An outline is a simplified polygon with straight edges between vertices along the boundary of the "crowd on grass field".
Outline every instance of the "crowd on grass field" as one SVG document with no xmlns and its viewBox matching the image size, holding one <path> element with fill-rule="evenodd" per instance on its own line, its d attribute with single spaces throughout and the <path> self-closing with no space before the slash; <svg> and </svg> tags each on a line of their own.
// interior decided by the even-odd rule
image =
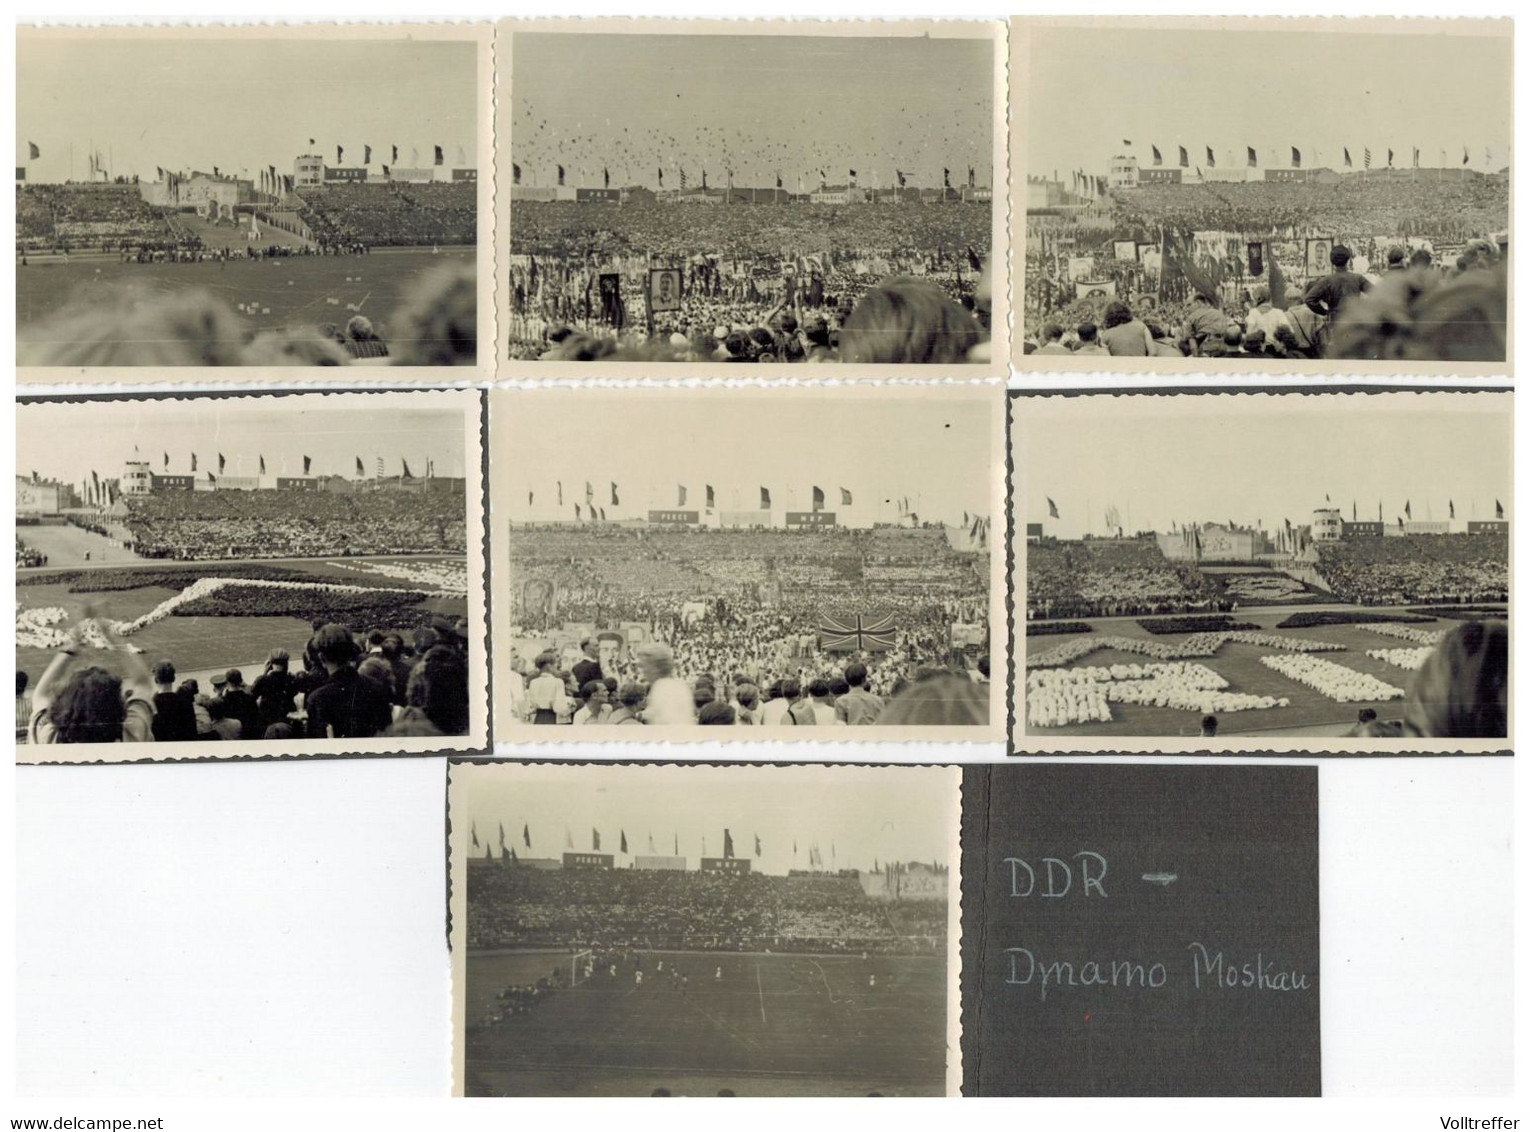
<svg viewBox="0 0 1530 1132">
<path fill-rule="evenodd" d="M 466 620 L 438 618 L 408 634 L 391 629 L 365 628 L 317 618 L 296 659 L 285 649 L 273 649 L 261 672 L 250 679 L 238 667 L 212 675 L 205 689 L 197 679 L 179 679 L 174 658 L 146 660 L 141 650 L 127 644 L 114 625 L 89 610 L 60 640 L 48 667 L 34 683 L 26 671 L 17 671 L 17 740 L 33 744 L 258 741 L 277 743 L 297 739 L 365 739 L 380 736 L 441 736 L 465 734 L 470 726 Z"/>
<path fill-rule="evenodd" d="M 1506 358 L 1507 294 L 1506 251 L 1499 235 L 1507 230 L 1508 181 L 1503 178 L 1378 180 L 1345 177 L 1338 185 L 1268 182 L 1246 184 L 1149 186 L 1113 191 L 1106 207 L 1081 220 L 1034 227 L 1027 237 L 1024 353 L 1045 356 L 1209 357 L 1231 361 L 1318 359 L 1498 361 Z M 1332 242 L 1324 265 L 1276 264 L 1276 249 L 1300 248 L 1308 237 Z M 1160 258 L 1152 264 L 1114 256 L 1115 241 L 1132 241 Z M 1185 243 L 1195 233 L 1227 234 L 1227 248 L 1212 252 Z M 1063 260 L 1090 262 L 1089 279 L 1071 278 Z M 1260 244 L 1260 258 L 1248 257 L 1247 244 Z"/>
<path fill-rule="evenodd" d="M 519 527 L 511 534 L 511 599 L 516 635 L 545 640 L 567 622 L 593 627 L 581 640 L 582 657 L 572 664 L 554 647 L 510 659 L 512 701 L 519 716 L 533 723 L 806 725 L 987 722 L 986 644 L 956 644 L 952 627 L 967 624 L 986 643 L 989 582 L 987 556 L 955 551 L 942 528 L 811 531 L 634 531 L 620 527 Z M 868 632 L 880 623 L 881 644 L 824 641 L 833 623 L 854 627 L 859 622 Z M 603 654 L 598 630 L 641 625 L 631 647 Z"/>
<path fill-rule="evenodd" d="M 916 898 L 908 895 L 897 882 L 873 873 L 873 889 L 888 891 L 888 898 L 870 896 L 857 872 L 795 872 L 786 876 L 745 873 L 631 869 L 543 869 L 510 862 L 501 867 L 476 866 L 468 887 L 468 949 L 542 946 L 603 950 L 614 948 L 692 951 L 790 951 L 819 953 L 944 954 L 948 908 L 942 892 L 924 886 Z M 883 862 L 882 872 L 908 868 Z"/>
<path fill-rule="evenodd" d="M 509 331 L 512 356 L 560 361 L 629 361 L 765 363 L 953 363 L 986 361 L 990 356 L 991 273 L 985 269 L 992 241 L 992 208 L 987 203 L 846 208 L 809 204 L 694 207 L 640 203 L 613 206 L 535 202 L 517 206 L 512 216 Z M 646 292 L 650 267 L 675 268 L 679 283 L 673 302 L 656 302 L 651 321 Z"/>
</svg>

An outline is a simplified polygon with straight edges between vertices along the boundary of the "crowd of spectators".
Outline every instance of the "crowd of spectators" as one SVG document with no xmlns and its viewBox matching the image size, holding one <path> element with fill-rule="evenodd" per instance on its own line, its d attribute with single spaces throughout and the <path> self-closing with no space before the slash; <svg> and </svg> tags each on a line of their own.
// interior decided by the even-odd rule
<svg viewBox="0 0 1530 1132">
<path fill-rule="evenodd" d="M 583 643 L 594 670 L 567 664 L 558 651 L 511 659 L 513 696 L 526 719 L 543 722 L 700 722 L 769 725 L 837 721 L 854 725 L 878 722 L 884 702 L 916 683 L 942 676 L 959 676 L 977 692 L 949 710 L 978 712 L 986 723 L 986 687 L 973 684 L 971 647 L 953 645 L 954 624 L 988 626 L 987 558 L 954 550 L 942 529 L 653 531 L 597 525 L 516 528 L 510 543 L 511 611 L 519 634 L 548 634 L 567 622 L 606 626 L 641 623 L 648 643 L 664 651 L 647 661 L 636 647 L 602 658 L 595 635 Z M 829 651 L 821 637 L 827 617 L 870 623 L 886 617 L 891 648 Z M 651 700 L 656 682 L 682 686 L 688 721 Z M 852 712 L 849 707 L 864 700 L 876 701 Z M 610 684 L 602 690 L 587 688 L 592 681 Z M 591 711 L 589 695 L 602 697 Z M 801 705 L 790 720 L 786 708 Z"/>
<path fill-rule="evenodd" d="M 143 558 L 199 560 L 374 555 L 431 552 L 464 553 L 466 542 L 465 506 L 461 492 L 448 489 L 448 481 L 426 481 L 428 490 L 381 490 L 353 492 L 294 490 L 161 492 L 123 497 L 127 512 L 121 523 L 130 534 L 132 550 Z"/>
<path fill-rule="evenodd" d="M 1145 186 L 1111 193 L 1108 226 L 1092 215 L 1086 224 L 1034 230 L 1027 240 L 1025 353 L 1297 361 L 1328 357 L 1380 360 L 1503 361 L 1506 355 L 1507 277 L 1501 234 L 1507 231 L 1508 182 L 1503 178 L 1375 180 L 1347 176 L 1337 185 L 1271 182 L 1223 185 Z M 1300 262 L 1306 238 L 1332 241 L 1332 255 L 1320 266 Z M 1191 233 L 1227 236 L 1225 250 L 1193 252 L 1183 240 Z M 1153 250 L 1149 260 L 1117 259 L 1112 245 L 1124 239 Z M 1091 263 L 1088 280 L 1073 279 L 1061 250 Z M 1262 264 L 1246 258 L 1249 242 L 1260 243 Z M 1192 273 L 1171 269 L 1186 259 L 1195 261 Z M 1282 256 L 1278 280 L 1266 264 Z"/>
<path fill-rule="evenodd" d="M 468 874 L 468 949 L 552 946 L 596 950 L 635 948 L 666 951 L 788 951 L 818 953 L 941 954 L 945 951 L 947 910 L 943 891 L 883 898 L 869 895 L 858 872 L 797 872 L 784 876 L 749 873 L 633 869 L 543 869 L 510 862 L 503 867 L 477 866 Z"/>
<path fill-rule="evenodd" d="M 1317 568 L 1335 597 L 1352 604 L 1378 606 L 1418 603 L 1447 603 L 1506 602 L 1509 588 L 1508 537 L 1502 534 L 1455 534 L 1390 538 L 1352 539 L 1317 544 L 1319 558 Z"/>
<path fill-rule="evenodd" d="M 383 246 L 475 245 L 477 241 L 477 185 L 473 182 L 415 184 L 357 185 L 334 184 L 301 189 L 294 203 L 298 214 L 320 247 L 354 251 Z"/>
<path fill-rule="evenodd" d="M 844 208 L 806 204 L 699 208 L 639 203 L 616 207 L 527 202 L 513 212 L 509 331 L 513 356 L 563 361 L 633 361 L 787 363 L 847 361 L 873 363 L 982 361 L 988 357 L 990 281 L 983 267 L 991 240 L 991 209 L 985 205 Z M 654 311 L 650 336 L 645 283 L 650 266 L 675 266 L 681 275 L 676 308 Z M 602 293 L 614 278 L 619 291 Z"/>
<path fill-rule="evenodd" d="M 18 535 L 16 539 L 16 559 L 15 564 L 17 568 L 30 568 L 46 566 L 48 562 L 48 556 L 27 543 Z"/>
<path fill-rule="evenodd" d="M 1215 583 L 1192 564 L 1169 562 L 1152 540 L 1086 540 L 1073 542 L 1049 541 L 1031 545 L 1027 550 L 1026 593 L 1028 619 L 1045 620 L 1060 618 L 1132 616 L 1194 612 L 1224 612 L 1234 607 Z"/>
<path fill-rule="evenodd" d="M 381 736 L 440 736 L 465 734 L 470 726 L 466 622 L 440 619 L 409 634 L 379 628 L 365 629 L 319 620 L 297 659 L 283 648 L 272 650 L 261 673 L 250 682 L 238 667 L 212 675 L 205 690 L 198 679 L 179 679 L 173 658 L 149 663 L 89 608 L 73 627 L 31 692 L 23 741 L 35 744 L 134 742 L 289 741 L 296 739 L 360 739 Z"/>
<path fill-rule="evenodd" d="M 128 247 L 174 247 L 183 243 L 171 221 L 171 210 L 149 205 L 135 184 L 101 183 L 39 184 L 19 183 L 16 196 L 18 253 L 64 251 L 119 251 Z"/>
</svg>

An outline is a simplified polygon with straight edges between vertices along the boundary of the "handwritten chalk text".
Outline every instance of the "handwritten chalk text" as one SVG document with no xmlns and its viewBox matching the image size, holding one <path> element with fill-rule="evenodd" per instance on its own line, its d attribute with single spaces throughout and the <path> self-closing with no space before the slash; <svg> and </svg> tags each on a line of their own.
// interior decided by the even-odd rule
<svg viewBox="0 0 1530 1132">
<path fill-rule="evenodd" d="M 1007 976 L 1004 981 L 1007 986 L 1037 988 L 1041 1002 L 1060 988 L 1087 988 L 1094 987 L 1160 989 L 1174 982 L 1169 966 L 1165 962 L 1140 959 L 1044 959 L 1025 946 L 1004 948 L 1009 960 Z M 1196 941 L 1187 946 L 1190 961 L 1188 985 L 1195 991 L 1212 988 L 1298 994 L 1312 989 L 1308 974 L 1278 969 L 1277 963 L 1267 962 L 1261 950 L 1250 963 L 1227 959 L 1221 949 L 1215 951 Z"/>
<path fill-rule="evenodd" d="M 1012 898 L 1028 898 L 1035 894 L 1045 898 L 1061 898 L 1067 896 L 1074 886 L 1074 869 L 1067 861 L 1054 857 L 1045 857 L 1039 862 L 1044 879 L 1045 891 L 1036 893 L 1038 881 L 1037 868 L 1027 861 L 1017 857 L 1005 857 L 1004 863 L 1009 869 L 1010 894 Z M 1085 850 L 1072 855 L 1078 869 L 1082 888 L 1081 895 L 1086 898 L 1093 895 L 1103 898 L 1107 896 L 1103 883 L 1108 867 L 1107 858 L 1096 852 Z"/>
</svg>

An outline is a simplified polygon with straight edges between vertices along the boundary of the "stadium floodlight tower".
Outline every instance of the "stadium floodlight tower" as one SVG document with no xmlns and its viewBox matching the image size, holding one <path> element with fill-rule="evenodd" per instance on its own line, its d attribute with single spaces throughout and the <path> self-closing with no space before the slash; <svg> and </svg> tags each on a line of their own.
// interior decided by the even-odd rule
<svg viewBox="0 0 1530 1132">
<path fill-rule="evenodd" d="M 1314 541 L 1339 541 L 1343 536 L 1343 522 L 1341 510 L 1334 508 L 1320 508 L 1312 511 L 1311 532 Z"/>
<path fill-rule="evenodd" d="M 122 495 L 147 495 L 151 493 L 153 479 L 149 464 L 145 461 L 128 461 L 125 465 L 120 485 Z"/>
</svg>

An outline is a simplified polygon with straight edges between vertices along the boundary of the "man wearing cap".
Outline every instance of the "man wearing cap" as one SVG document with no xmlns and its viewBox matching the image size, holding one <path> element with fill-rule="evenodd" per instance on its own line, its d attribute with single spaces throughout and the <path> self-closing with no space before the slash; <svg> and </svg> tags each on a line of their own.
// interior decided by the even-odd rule
<svg viewBox="0 0 1530 1132">
<path fill-rule="evenodd" d="M 1315 313 L 1325 316 L 1330 324 L 1338 314 L 1344 302 L 1351 296 L 1369 290 L 1370 284 L 1363 276 L 1348 269 L 1353 255 L 1346 246 L 1340 244 L 1334 246 L 1330 254 L 1330 262 L 1334 269 L 1330 274 L 1309 284 L 1303 296 L 1304 304 Z"/>
</svg>

